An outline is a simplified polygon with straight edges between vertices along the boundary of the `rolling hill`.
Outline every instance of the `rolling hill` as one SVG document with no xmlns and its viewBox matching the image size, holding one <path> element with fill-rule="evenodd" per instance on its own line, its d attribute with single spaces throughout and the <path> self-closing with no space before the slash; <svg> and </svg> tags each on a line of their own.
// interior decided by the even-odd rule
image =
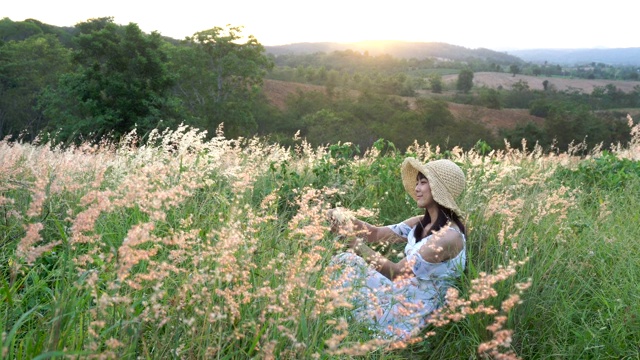
<svg viewBox="0 0 640 360">
<path fill-rule="evenodd" d="M 594 62 L 612 65 L 625 65 L 640 66 L 640 47 L 629 48 L 593 49 L 527 49 L 503 51 L 497 51 L 485 48 L 471 49 L 451 44 L 436 42 L 369 41 L 364 42 L 348 43 L 319 42 L 315 43 L 298 43 L 276 46 L 265 46 L 267 52 L 274 55 L 289 54 L 310 54 L 319 52 L 330 53 L 334 51 L 350 50 L 377 55 L 387 54 L 399 58 L 414 58 L 418 59 L 431 58 L 436 58 L 460 61 L 468 61 L 472 59 L 485 60 L 503 65 L 518 64 L 526 62 L 541 63 L 547 62 L 554 64 L 567 65 L 586 64 Z"/>
<path fill-rule="evenodd" d="M 418 59 L 431 58 L 435 58 L 459 61 L 468 61 L 473 59 L 484 60 L 504 65 L 523 63 L 521 59 L 515 56 L 504 53 L 483 48 L 474 49 L 470 49 L 460 46 L 436 42 L 413 42 L 391 41 L 364 41 L 366 42 L 346 43 L 333 43 L 329 42 L 311 43 L 297 43 L 285 45 L 273 46 L 265 46 L 267 53 L 275 55 L 294 54 L 311 54 L 320 52 L 329 53 L 336 51 L 340 51 L 351 50 L 363 53 L 365 52 L 375 56 L 387 54 L 397 58 L 414 58 Z"/>
</svg>

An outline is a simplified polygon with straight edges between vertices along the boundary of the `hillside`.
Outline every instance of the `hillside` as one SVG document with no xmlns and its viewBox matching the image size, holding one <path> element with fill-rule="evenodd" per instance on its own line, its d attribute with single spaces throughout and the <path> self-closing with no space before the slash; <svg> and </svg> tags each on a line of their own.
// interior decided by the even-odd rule
<svg viewBox="0 0 640 360">
<path fill-rule="evenodd" d="M 300 91 L 303 92 L 309 92 L 313 91 L 324 92 L 326 87 L 315 85 L 281 81 L 277 80 L 265 79 L 263 86 L 263 91 L 269 102 L 271 104 L 282 110 L 286 108 L 286 98 Z"/>
<path fill-rule="evenodd" d="M 501 86 L 505 89 L 511 89 L 512 86 L 519 81 L 526 81 L 532 90 L 543 90 L 543 81 L 548 80 L 550 84 L 560 91 L 575 89 L 587 94 L 590 94 L 596 86 L 603 87 L 609 84 L 613 84 L 620 90 L 627 93 L 634 91 L 634 87 L 640 86 L 640 81 L 604 80 L 606 79 L 576 79 L 539 76 L 518 75 L 514 76 L 510 73 L 482 72 L 476 72 L 473 81 L 475 86 L 485 86 L 491 88 L 497 88 Z M 444 83 L 453 83 L 458 79 L 456 74 L 443 76 Z"/>
<path fill-rule="evenodd" d="M 512 130 L 517 126 L 532 122 L 541 125 L 545 119 L 531 115 L 527 109 L 491 109 L 483 107 L 453 103 L 449 103 L 449 109 L 456 119 L 470 119 L 481 123 L 492 131 L 492 134 L 499 135 L 500 130 Z"/>
<path fill-rule="evenodd" d="M 418 59 L 431 58 L 436 58 L 460 61 L 468 61 L 473 59 L 490 61 L 499 64 L 507 65 L 515 63 L 523 63 L 521 59 L 515 56 L 504 53 L 482 48 L 476 49 L 471 49 L 460 46 L 436 42 L 413 42 L 391 41 L 365 41 L 367 42 L 345 43 L 331 43 L 327 42 L 313 43 L 299 43 L 276 46 L 265 46 L 266 52 L 273 55 L 296 54 L 311 54 L 320 52 L 329 53 L 336 51 L 340 51 L 351 50 L 364 53 L 365 52 L 375 56 L 387 54 L 397 58 L 414 58 Z"/>
<path fill-rule="evenodd" d="M 449 109 L 456 119 L 468 119 L 480 122 L 497 135 L 501 129 L 514 129 L 517 125 L 531 122 L 541 124 L 544 119 L 530 115 L 527 109 L 503 109 L 499 110 L 463 104 L 449 103 Z M 315 91 L 323 92 L 325 87 L 321 86 L 265 79 L 263 89 L 265 95 L 271 104 L 282 110 L 286 108 L 286 99 L 287 97 L 300 91 L 304 92 Z M 415 102 L 415 98 L 407 97 L 401 98 L 409 103 L 411 108 Z M 359 92 L 353 91 L 353 95 L 357 96 Z"/>
</svg>

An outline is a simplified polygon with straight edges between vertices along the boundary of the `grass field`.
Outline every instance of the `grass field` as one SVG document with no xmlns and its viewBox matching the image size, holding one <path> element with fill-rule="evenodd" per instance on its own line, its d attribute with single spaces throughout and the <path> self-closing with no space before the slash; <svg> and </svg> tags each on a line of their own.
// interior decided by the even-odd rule
<svg viewBox="0 0 640 360">
<path fill-rule="evenodd" d="M 0 339 L 2 359 L 87 358 L 152 359 L 178 358 L 263 359 L 351 358 L 380 359 L 426 358 L 431 359 L 489 358 L 558 359 L 640 358 L 640 210 L 640 129 L 634 127 L 633 142 L 580 158 L 568 153 L 543 154 L 539 149 L 514 148 L 483 155 L 461 148 L 443 154 L 422 143 L 400 152 L 381 140 L 369 152 L 356 156 L 348 143 L 314 149 L 298 138 L 296 148 L 286 149 L 258 139 L 227 140 L 221 134 L 207 141 L 202 133 L 190 128 L 155 133 L 143 141 L 132 134 L 118 143 L 60 148 L 47 144 L 0 143 Z M 431 326 L 409 341 L 382 340 L 351 319 L 348 305 L 331 286 L 330 258 L 345 246 L 330 234 L 325 212 L 333 206 L 344 206 L 371 223 L 392 224 L 419 213 L 400 183 L 399 165 L 407 154 L 423 160 L 447 157 L 459 163 L 467 175 L 467 187 L 460 201 L 468 229 L 468 271 L 449 298 L 448 305 L 435 315 Z M 397 249 L 381 249 L 392 257 Z"/>
</svg>

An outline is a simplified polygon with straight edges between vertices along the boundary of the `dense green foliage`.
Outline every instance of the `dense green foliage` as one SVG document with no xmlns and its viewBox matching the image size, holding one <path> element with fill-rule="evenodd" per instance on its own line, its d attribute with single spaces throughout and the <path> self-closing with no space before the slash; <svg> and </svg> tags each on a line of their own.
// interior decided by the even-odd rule
<svg viewBox="0 0 640 360">
<path fill-rule="evenodd" d="M 32 134 L 36 134 L 44 128 L 48 122 L 44 115 L 37 107 L 38 100 L 46 87 L 56 82 L 59 74 L 68 72 L 72 68 L 69 49 L 62 46 L 54 35 L 43 35 L 28 38 L 22 41 L 10 41 L 0 47 L 0 138 L 10 135 L 15 135 L 25 132 Z"/>
<path fill-rule="evenodd" d="M 74 38 L 75 46 L 73 61 L 76 71 L 60 75 L 59 83 L 46 89 L 40 98 L 40 107 L 45 117 L 55 120 L 55 127 L 51 126 L 51 132 L 59 129 L 62 140 L 72 139 L 79 134 L 102 136 L 109 132 L 118 138 L 136 127 L 143 133 L 162 126 L 172 126 L 173 118 L 170 107 L 173 101 L 168 95 L 168 91 L 174 83 L 166 68 L 166 56 L 161 49 L 162 43 L 159 34 L 144 35 L 136 24 L 130 24 L 120 29 L 110 18 L 91 20 L 77 25 L 78 33 Z"/>
<path fill-rule="evenodd" d="M 21 135 L 32 140 L 43 131 L 47 131 L 63 141 L 85 138 L 99 139 L 107 135 L 116 139 L 134 129 L 143 135 L 155 128 L 175 128 L 181 121 L 208 130 L 213 134 L 222 121 L 226 124 L 229 136 L 255 135 L 256 123 L 253 116 L 255 99 L 264 74 L 272 66 L 261 45 L 251 35 L 245 43 L 240 43 L 240 28 L 234 27 L 205 30 L 182 42 L 163 39 L 158 33 L 144 34 L 134 22 L 124 26 L 116 25 L 111 18 L 98 18 L 77 24 L 73 29 L 52 31 L 53 27 L 35 21 L 13 22 L 4 18 L 0 24 L 0 75 L 0 136 Z"/>
<path fill-rule="evenodd" d="M 14 41 L 23 41 L 33 36 L 50 35 L 56 38 L 65 46 L 69 46 L 73 43 L 71 40 L 76 31 L 76 29 L 72 27 L 59 27 L 46 24 L 34 19 L 27 19 L 24 21 L 15 22 L 8 18 L 2 18 L 0 21 L 0 44 L 5 42 Z"/>
<path fill-rule="evenodd" d="M 238 44 L 241 28 L 233 27 L 226 29 L 215 27 L 215 28 L 197 33 L 187 39 L 184 46 L 167 46 L 171 59 L 171 72 L 177 75 L 178 84 L 174 89 L 174 94 L 181 99 L 188 113 L 197 119 L 195 123 L 190 123 L 214 134 L 217 127 L 224 122 L 226 126 L 225 133 L 232 137 L 254 134 L 257 127 L 251 107 L 262 84 L 262 80 L 267 70 L 271 69 L 272 63 L 263 55 L 264 49 L 252 35 L 244 44 Z"/>
</svg>

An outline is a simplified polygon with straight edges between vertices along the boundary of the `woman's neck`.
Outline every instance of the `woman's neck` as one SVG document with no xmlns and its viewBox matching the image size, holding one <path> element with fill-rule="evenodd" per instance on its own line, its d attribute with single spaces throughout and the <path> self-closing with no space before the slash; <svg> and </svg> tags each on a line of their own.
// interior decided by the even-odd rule
<svg viewBox="0 0 640 360">
<path fill-rule="evenodd" d="M 439 209 L 436 205 L 435 207 L 430 207 L 425 210 L 425 215 L 429 215 L 429 221 L 430 222 L 426 223 L 424 218 L 421 222 L 422 228 L 421 234 L 415 234 L 419 235 L 419 239 L 423 239 L 430 234 L 433 227 L 436 223 L 438 219 Z"/>
<path fill-rule="evenodd" d="M 429 224 L 425 224 L 425 228 L 428 226 L 430 228 L 435 224 L 438 219 L 439 211 L 439 209 L 437 205 L 436 205 L 429 207 L 425 210 L 428 212 L 430 218 L 430 222 Z"/>
</svg>

